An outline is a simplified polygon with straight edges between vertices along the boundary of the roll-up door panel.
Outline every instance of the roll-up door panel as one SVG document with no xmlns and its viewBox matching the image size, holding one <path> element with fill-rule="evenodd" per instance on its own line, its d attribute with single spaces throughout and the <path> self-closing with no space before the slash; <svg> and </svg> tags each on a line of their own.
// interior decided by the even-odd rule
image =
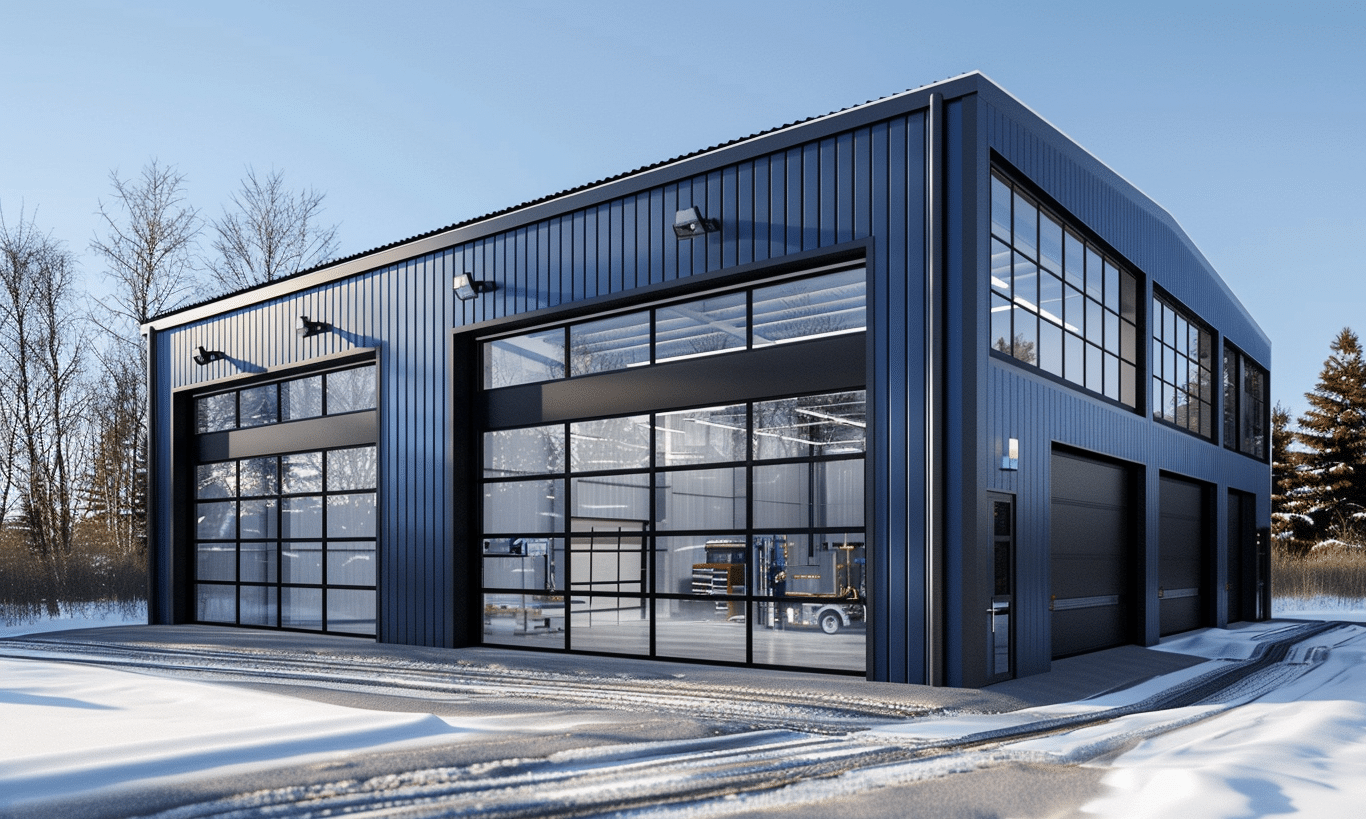
<svg viewBox="0 0 1366 819">
<path fill-rule="evenodd" d="M 1199 484 L 1163 475 L 1160 481 L 1159 541 L 1160 633 L 1164 636 L 1200 628 L 1205 624 L 1204 612 L 1209 591 L 1205 579 L 1205 543 L 1204 488 Z"/>
<path fill-rule="evenodd" d="M 1051 535 L 1051 572 L 1052 654 L 1057 658 L 1130 643 L 1128 609 L 1132 603 L 1129 495 L 1129 471 L 1122 466 L 1055 451 L 1052 460 Z"/>
</svg>

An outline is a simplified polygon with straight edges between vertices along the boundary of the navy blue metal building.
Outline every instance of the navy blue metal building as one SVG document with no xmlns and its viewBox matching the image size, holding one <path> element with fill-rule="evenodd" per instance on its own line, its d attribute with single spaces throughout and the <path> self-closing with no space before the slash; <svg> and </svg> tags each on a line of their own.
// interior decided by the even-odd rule
<svg viewBox="0 0 1366 819">
<path fill-rule="evenodd" d="M 971 686 L 1044 671 L 1059 657 L 1267 615 L 1265 531 L 1269 518 L 1268 393 L 1270 342 L 1171 215 L 981 74 L 969 74 L 623 174 L 157 317 L 144 327 L 151 351 L 150 620 L 326 631 L 420 646 L 493 645 L 867 674 L 870 679 Z"/>
</svg>

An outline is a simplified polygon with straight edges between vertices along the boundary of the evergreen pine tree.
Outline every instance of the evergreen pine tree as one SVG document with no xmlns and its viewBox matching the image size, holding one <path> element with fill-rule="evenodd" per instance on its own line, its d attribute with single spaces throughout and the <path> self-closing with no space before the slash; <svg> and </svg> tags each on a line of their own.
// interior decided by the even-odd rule
<svg viewBox="0 0 1366 819">
<path fill-rule="evenodd" d="M 1301 453 L 1291 448 L 1296 433 L 1291 429 L 1292 418 L 1289 411 L 1278 402 L 1271 412 L 1272 442 L 1272 457 L 1271 524 L 1273 545 L 1296 555 L 1305 554 L 1314 542 L 1314 519 L 1308 514 L 1312 501 L 1310 490 L 1305 481 Z"/>
<path fill-rule="evenodd" d="M 1315 388 L 1305 395 L 1310 407 L 1300 419 L 1297 437 L 1302 446 L 1301 459 L 1304 497 L 1310 502 L 1305 512 L 1313 521 L 1312 538 L 1319 542 L 1335 539 L 1349 543 L 1366 543 L 1366 365 L 1358 336 L 1345 327 L 1330 345 L 1331 353 L 1326 360 Z"/>
</svg>

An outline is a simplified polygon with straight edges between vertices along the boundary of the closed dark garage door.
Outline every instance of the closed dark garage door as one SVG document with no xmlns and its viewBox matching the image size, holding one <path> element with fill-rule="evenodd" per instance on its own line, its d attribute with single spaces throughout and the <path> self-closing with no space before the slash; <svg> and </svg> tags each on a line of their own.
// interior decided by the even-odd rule
<svg viewBox="0 0 1366 819">
<path fill-rule="evenodd" d="M 1164 636 L 1198 628 L 1206 624 L 1204 615 L 1207 599 L 1205 560 L 1205 490 L 1200 484 L 1163 475 L 1160 481 L 1159 562 L 1160 601 L 1159 605 L 1160 633 Z"/>
<path fill-rule="evenodd" d="M 1129 493 L 1129 475 L 1126 467 L 1057 451 L 1052 456 L 1051 537 L 1052 654 L 1057 658 L 1131 643 L 1128 610 L 1132 603 Z"/>
</svg>

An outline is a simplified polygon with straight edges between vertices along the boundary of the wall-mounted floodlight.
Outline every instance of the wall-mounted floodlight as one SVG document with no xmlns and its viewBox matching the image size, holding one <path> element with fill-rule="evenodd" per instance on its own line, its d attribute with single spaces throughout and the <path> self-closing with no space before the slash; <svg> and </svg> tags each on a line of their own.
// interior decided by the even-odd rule
<svg viewBox="0 0 1366 819">
<path fill-rule="evenodd" d="M 197 351 L 193 358 L 194 362 L 198 365 L 203 366 L 215 361 L 226 358 L 226 356 L 222 351 L 212 350 L 208 350 L 202 345 L 197 347 Z"/>
<path fill-rule="evenodd" d="M 1006 453 L 1002 458 L 1001 469 L 1007 471 L 1017 471 L 1019 467 L 1019 443 L 1017 438 L 1009 438 L 1007 442 Z"/>
<path fill-rule="evenodd" d="M 304 338 L 319 334 L 331 329 L 331 325 L 327 322 L 310 320 L 306 315 L 300 315 L 296 321 L 295 333 L 299 336 Z"/>
<path fill-rule="evenodd" d="M 455 277 L 453 281 L 453 287 L 458 298 L 463 301 L 469 301 L 475 299 L 480 294 L 494 289 L 493 283 L 473 280 L 469 274 L 462 274 Z"/>
<path fill-rule="evenodd" d="M 673 225 L 673 229 L 678 239 L 691 238 L 718 230 L 720 226 L 718 220 L 705 218 L 698 207 L 694 206 L 677 211 Z"/>
</svg>

